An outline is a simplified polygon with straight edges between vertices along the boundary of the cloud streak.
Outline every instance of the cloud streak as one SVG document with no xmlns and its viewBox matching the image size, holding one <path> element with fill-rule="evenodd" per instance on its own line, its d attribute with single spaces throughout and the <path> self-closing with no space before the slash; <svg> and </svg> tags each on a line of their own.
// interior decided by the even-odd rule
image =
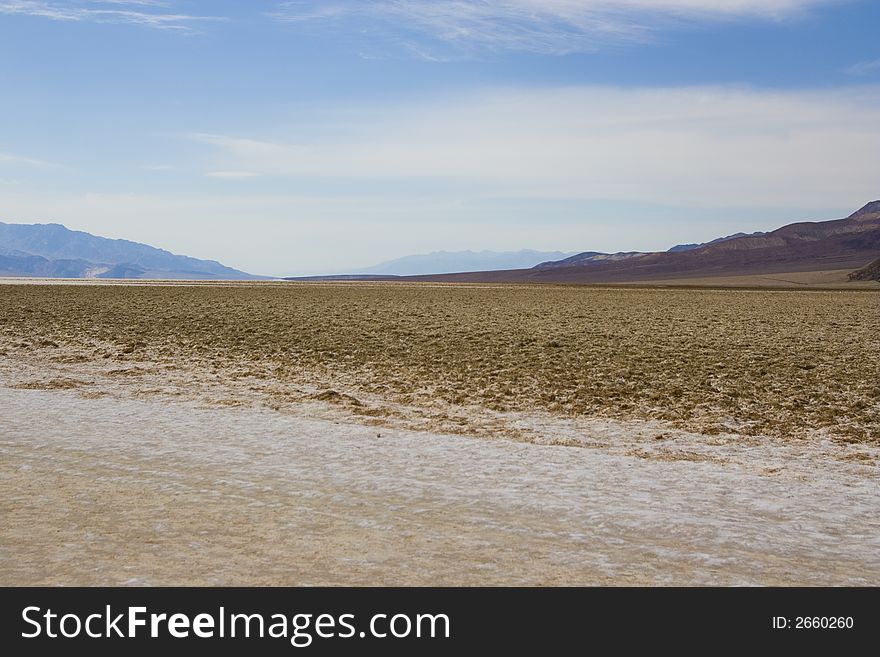
<svg viewBox="0 0 880 657">
<path fill-rule="evenodd" d="M 442 51 L 447 48 L 460 53 L 476 53 L 484 51 L 520 51 L 557 55 L 595 51 L 610 45 L 651 40 L 659 30 L 676 24 L 710 20 L 745 18 L 780 20 L 821 4 L 827 4 L 840 0 L 500 0 L 489 2 L 482 0 L 344 0 L 322 3 L 294 0 L 280 3 L 271 16 L 280 21 L 315 26 L 332 24 L 332 29 L 338 29 L 346 21 L 350 22 L 351 31 L 375 42 L 393 42 L 426 59 L 442 58 Z M 426 36 L 432 43 L 423 43 Z"/>
<path fill-rule="evenodd" d="M 205 174 L 207 177 L 225 180 L 245 180 L 255 178 L 260 176 L 263 174 L 249 171 L 212 171 Z"/>
<path fill-rule="evenodd" d="M 244 171 L 273 176 L 332 181 L 339 189 L 358 184 L 454 190 L 453 194 L 562 199 L 612 199 L 669 204 L 742 207 L 847 205 L 877 194 L 875 173 L 880 167 L 880 88 L 856 88 L 822 92 L 773 92 L 717 87 L 638 89 L 575 87 L 552 90 L 504 89 L 402 107 L 374 108 L 336 116 L 297 117 L 297 125 L 310 127 L 299 134 L 255 139 L 253 135 L 191 135 L 191 139 L 211 149 L 213 168 L 218 171 Z"/>
<path fill-rule="evenodd" d="M 875 59 L 877 60 L 865 61 L 857 63 L 847 69 L 847 73 L 856 76 L 866 76 L 874 74 L 880 74 L 880 59 Z"/>
<path fill-rule="evenodd" d="M 174 12 L 171 2 L 148 0 L 81 0 L 69 2 L 54 2 L 46 0 L 0 0 L 0 14 L 10 14 L 30 16 L 65 22 L 90 22 L 139 25 L 156 29 L 195 32 L 195 25 L 200 22 L 225 20 L 224 17 L 183 14 Z"/>
<path fill-rule="evenodd" d="M 58 167 L 59 165 L 39 159 L 22 156 L 10 153 L 0 152 L 0 164 L 24 165 L 38 167 Z"/>
</svg>

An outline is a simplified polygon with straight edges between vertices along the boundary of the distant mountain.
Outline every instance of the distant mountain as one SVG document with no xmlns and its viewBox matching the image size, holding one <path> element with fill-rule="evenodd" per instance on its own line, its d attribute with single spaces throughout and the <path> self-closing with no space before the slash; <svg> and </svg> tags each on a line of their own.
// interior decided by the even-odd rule
<svg viewBox="0 0 880 657">
<path fill-rule="evenodd" d="M 648 255 L 644 252 L 634 252 L 601 253 L 603 252 L 585 252 L 576 254 L 561 260 L 543 262 L 535 266 L 535 268 L 552 268 L 591 265 L 626 260 L 646 255 Z"/>
<path fill-rule="evenodd" d="M 595 265 L 627 260 L 649 255 L 650 252 L 629 251 L 629 252 L 606 253 L 600 252 L 585 252 L 576 254 L 564 259 L 539 263 L 535 268 L 545 269 Z M 749 234 L 740 232 L 735 234 L 720 238 L 704 243 L 682 244 L 670 248 L 669 252 L 681 252 L 695 250 L 705 246 L 741 237 L 762 235 L 765 233 L 757 232 Z"/>
<path fill-rule="evenodd" d="M 372 266 L 356 270 L 357 274 L 389 275 L 398 276 L 476 271 L 486 271 L 510 269 L 529 268 L 548 260 L 558 260 L 572 254 L 561 252 L 546 252 L 531 250 L 522 250 L 513 252 L 475 251 L 468 250 L 456 252 L 438 251 L 427 254 L 411 255 L 388 261 Z"/>
<path fill-rule="evenodd" d="M 880 200 L 876 200 L 868 203 L 859 210 L 852 214 L 849 218 L 861 221 L 876 221 L 880 215 Z"/>
<path fill-rule="evenodd" d="M 841 271 L 858 269 L 875 260 L 880 254 L 880 201 L 873 201 L 845 219 L 827 221 L 794 223 L 764 234 L 748 235 L 715 241 L 693 249 L 639 254 L 627 258 L 597 262 L 590 255 L 585 263 L 571 262 L 564 266 L 543 266 L 527 269 L 423 277 L 419 280 L 488 282 L 607 283 L 745 276 L 793 272 Z M 845 273 L 840 280 L 846 281 Z"/>
<path fill-rule="evenodd" d="M 681 244 L 671 247 L 667 252 L 678 252 L 694 250 L 705 246 L 742 237 L 752 237 L 764 235 L 767 233 L 758 231 L 750 234 L 739 232 L 728 236 L 722 237 L 703 243 Z"/>
<path fill-rule="evenodd" d="M 72 231 L 59 224 L 11 224 L 0 222 L 0 276 L 64 277 L 69 278 L 150 278 L 191 280 L 214 279 L 246 280 L 264 278 L 227 267 L 213 260 L 203 260 L 174 254 L 165 250 L 128 240 L 103 238 L 80 231 Z"/>
</svg>

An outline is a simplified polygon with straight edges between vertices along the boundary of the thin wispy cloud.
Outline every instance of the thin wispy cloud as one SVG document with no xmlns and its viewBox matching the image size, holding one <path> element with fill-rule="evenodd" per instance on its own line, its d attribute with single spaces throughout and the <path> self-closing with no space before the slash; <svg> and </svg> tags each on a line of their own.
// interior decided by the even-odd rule
<svg viewBox="0 0 880 657">
<path fill-rule="evenodd" d="M 347 21 L 353 33 L 368 41 L 392 43 L 426 59 L 442 59 L 444 47 L 462 54 L 489 51 L 518 51 L 557 55 L 596 51 L 606 46 L 653 40 L 658 31 L 673 25 L 698 21 L 744 18 L 777 20 L 789 17 L 817 5 L 828 4 L 837 0 L 500 0 L 493 2 L 482 0 L 343 0 L 320 3 L 290 0 L 282 3 L 270 15 L 278 20 L 303 25 L 338 27 Z"/>
<path fill-rule="evenodd" d="M 865 76 L 877 74 L 880 74 L 880 59 L 874 59 L 876 60 L 865 61 L 857 63 L 847 69 L 847 73 L 854 76 Z"/>
<path fill-rule="evenodd" d="M 204 174 L 208 177 L 224 180 L 245 180 L 255 178 L 261 176 L 262 174 L 250 171 L 214 171 Z"/>
<path fill-rule="evenodd" d="M 270 176 L 332 181 L 336 188 L 378 186 L 395 189 L 419 188 L 457 189 L 459 194 L 547 199 L 616 199 L 680 205 L 771 206 L 790 204 L 794 193 L 804 205 L 846 201 L 875 193 L 875 173 L 880 167 L 880 88 L 837 89 L 833 92 L 777 92 L 719 87 L 632 89 L 601 87 L 576 87 L 555 89 L 491 90 L 391 108 L 366 108 L 318 123 L 306 116 L 299 121 L 321 129 L 292 135 L 190 135 L 191 139 L 212 149 L 215 170 L 257 172 Z"/>
<path fill-rule="evenodd" d="M 13 14 L 30 16 L 65 22 L 90 22 L 141 25 L 149 28 L 193 32 L 197 24 L 209 21 L 226 20 L 222 16 L 194 15 L 175 12 L 173 3 L 160 0 L 75 0 L 68 2 L 56 2 L 45 0 L 0 0 L 0 14 Z"/>
<path fill-rule="evenodd" d="M 54 163 L 38 159 L 5 152 L 0 152 L 0 164 L 24 165 L 38 167 L 57 167 L 60 166 Z"/>
</svg>

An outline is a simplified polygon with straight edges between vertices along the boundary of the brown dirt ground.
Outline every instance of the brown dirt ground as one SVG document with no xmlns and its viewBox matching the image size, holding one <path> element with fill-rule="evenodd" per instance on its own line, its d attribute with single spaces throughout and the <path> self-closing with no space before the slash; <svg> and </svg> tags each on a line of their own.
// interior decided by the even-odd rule
<svg viewBox="0 0 880 657">
<path fill-rule="evenodd" d="M 218 285 L 0 285 L 0 360 L 19 374 L 17 385 L 28 387 L 70 387 L 70 380 L 85 377 L 140 384 L 144 390 L 168 390 L 173 380 L 183 389 L 202 383 L 238 383 L 277 406 L 314 398 L 349 407 L 369 421 L 379 422 L 403 404 L 437 421 L 431 429 L 492 433 L 471 419 L 476 412 L 545 412 L 555 416 L 661 421 L 672 427 L 713 435 L 733 432 L 743 436 L 802 439 L 819 433 L 839 441 L 878 445 L 880 433 L 880 295 L 868 292 L 405 284 L 284 284 Z M 40 362 L 55 367 L 55 374 L 28 379 L 23 364 Z"/>
</svg>

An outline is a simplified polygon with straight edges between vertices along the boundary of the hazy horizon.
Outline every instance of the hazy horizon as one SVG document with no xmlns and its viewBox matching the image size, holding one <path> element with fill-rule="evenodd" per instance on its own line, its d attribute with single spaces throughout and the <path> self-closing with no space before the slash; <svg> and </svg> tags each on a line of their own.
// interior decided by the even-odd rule
<svg viewBox="0 0 880 657">
<path fill-rule="evenodd" d="M 498 2 L 256 2 L 161 0 L 0 1 L 0 74 L 5 91 L 0 113 L 0 220 L 15 223 L 58 223 L 104 237 L 128 239 L 269 276 L 349 271 L 408 255 L 442 251 L 656 251 L 733 233 L 771 230 L 789 222 L 840 218 L 880 195 L 880 48 L 872 34 L 880 20 L 880 5 L 862 0 L 626 0 L 502 0 Z"/>
</svg>

